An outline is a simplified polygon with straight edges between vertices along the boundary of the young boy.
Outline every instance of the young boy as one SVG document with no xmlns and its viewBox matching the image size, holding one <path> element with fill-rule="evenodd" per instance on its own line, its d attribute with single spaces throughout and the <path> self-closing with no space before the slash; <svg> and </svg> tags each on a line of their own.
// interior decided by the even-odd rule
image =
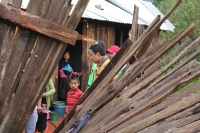
<svg viewBox="0 0 200 133">
<path fill-rule="evenodd" d="M 102 44 L 106 45 L 105 44 L 103 41 L 99 40 L 97 41 L 89 48 L 89 52 L 90 58 L 93 62 L 97 64 L 97 65 L 94 71 L 94 80 L 96 80 L 96 79 L 101 72 L 106 66 L 110 61 L 110 60 L 106 54 L 106 52 L 105 47 L 102 46 L 104 45 L 100 45 L 98 44 Z M 97 43 L 98 45 L 96 45 Z"/>
<path fill-rule="evenodd" d="M 66 111 L 67 115 L 73 108 L 82 96 L 83 94 L 83 92 L 78 88 L 80 84 L 80 81 L 78 77 L 76 76 L 72 76 L 69 81 L 70 89 L 70 90 L 67 94 L 66 104 L 67 106 Z"/>
</svg>

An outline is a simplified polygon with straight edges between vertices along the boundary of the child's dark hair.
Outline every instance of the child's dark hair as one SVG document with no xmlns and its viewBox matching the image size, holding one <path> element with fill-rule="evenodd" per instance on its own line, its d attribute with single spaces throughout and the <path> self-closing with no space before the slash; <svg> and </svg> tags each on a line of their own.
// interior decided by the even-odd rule
<svg viewBox="0 0 200 133">
<path fill-rule="evenodd" d="M 101 56 L 105 56 L 106 55 L 106 51 L 104 46 L 102 45 L 96 44 L 92 44 L 94 45 L 90 45 L 92 46 L 88 49 L 90 49 L 96 54 L 98 51 Z"/>
<path fill-rule="evenodd" d="M 79 84 L 80 82 L 79 77 L 77 76 L 73 76 L 69 79 L 69 83 L 71 80 L 76 80 Z"/>
<path fill-rule="evenodd" d="M 70 57 L 70 52 L 69 51 L 65 51 L 63 55 L 63 56 L 67 53 L 68 53 Z"/>
</svg>

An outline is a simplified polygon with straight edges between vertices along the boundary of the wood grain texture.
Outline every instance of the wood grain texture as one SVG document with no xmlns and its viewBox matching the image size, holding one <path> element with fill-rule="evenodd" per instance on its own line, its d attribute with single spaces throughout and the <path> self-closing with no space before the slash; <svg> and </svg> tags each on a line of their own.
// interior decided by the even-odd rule
<svg viewBox="0 0 200 133">
<path fill-rule="evenodd" d="M 72 30 L 64 28 L 57 24 L 41 18 L 35 15 L 30 14 L 19 9 L 12 7 L 5 5 L 7 4 L 0 3 L 0 18 L 1 18 L 10 22 L 14 23 L 14 24 L 31 30 L 32 31 L 42 34 L 43 34 L 49 37 L 56 39 L 65 43 L 68 43 L 74 45 L 76 42 L 78 33 Z"/>
</svg>

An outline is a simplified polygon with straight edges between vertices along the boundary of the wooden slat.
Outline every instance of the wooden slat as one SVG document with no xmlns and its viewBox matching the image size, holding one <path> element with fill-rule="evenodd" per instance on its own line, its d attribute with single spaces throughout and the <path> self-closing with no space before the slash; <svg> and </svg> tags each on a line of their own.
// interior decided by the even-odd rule
<svg viewBox="0 0 200 133">
<path fill-rule="evenodd" d="M 86 8 L 88 3 L 89 3 L 89 0 L 83 0 L 85 1 L 79 0 L 74 9 L 70 17 L 65 25 L 65 27 L 72 29 L 75 29 L 77 26 Z M 55 130 L 54 133 L 56 133 L 60 131 L 64 126 L 65 121 L 64 123 L 64 121 L 68 119 L 68 115 Z M 60 48 L 60 49 L 64 49 L 67 47 L 62 44 Z M 58 56 L 57 60 L 59 60 L 61 57 Z M 59 49 L 58 50 L 59 52 Z M 64 53 L 64 50 L 63 51 Z"/>
<path fill-rule="evenodd" d="M 120 88 L 124 89 L 122 88 L 126 87 L 125 82 L 127 82 L 129 79 L 127 75 L 128 75 L 129 75 L 130 71 L 129 70 L 126 76 L 124 76 L 124 80 L 123 78 L 120 83 L 118 80 L 118 84 L 117 82 L 116 86 L 111 86 L 110 84 L 111 88 L 116 88 L 114 89 Z M 165 52 L 171 47 L 176 44 L 176 42 L 178 41 L 182 38 L 188 34 L 188 32 L 186 32 L 191 30 L 189 29 L 193 29 L 192 27 L 194 26 L 189 27 L 180 37 L 179 35 L 174 39 L 172 39 L 177 41 L 174 42 L 174 41 L 171 41 L 174 43 L 172 43 L 173 45 L 171 46 L 167 45 L 166 49 L 164 50 Z M 99 93 L 99 96 L 96 96 L 96 99 L 101 102 L 106 99 L 108 94 L 107 95 L 106 91 L 104 91 L 104 94 L 100 95 Z M 139 69 L 137 68 L 132 67 L 134 68 L 131 70 L 135 72 L 132 72 L 132 75 L 136 76 L 132 79 L 135 79 L 138 75 L 139 73 L 140 75 L 140 71 L 138 70 L 145 69 L 145 67 Z M 153 61 L 153 58 L 150 56 L 149 59 L 147 57 L 149 56 L 148 53 L 146 58 L 145 56 L 143 59 L 150 61 L 150 62 Z M 97 100 L 96 102 L 94 101 L 90 101 L 96 104 L 95 105 L 91 105 L 93 108 L 98 105 L 98 104 Z M 148 63 L 146 62 L 143 64 L 147 65 Z M 105 89 L 104 90 L 110 89 L 109 88 L 109 87 Z M 141 62 L 139 62 L 140 64 L 141 66 Z M 122 109 L 120 107 L 120 109 L 118 111 Z M 198 53 L 197 51 L 196 55 Z M 155 54 L 156 56 L 158 55 L 156 54 Z M 138 65 L 136 64 L 135 64 L 136 66 Z M 105 120 L 104 123 L 106 123 Z M 137 71 L 137 75 L 136 73 Z M 131 79 L 130 81 L 132 81 Z M 130 92 L 129 94 L 131 94 Z M 110 115 L 109 117 L 111 117 Z M 179 40 L 178 40 L 177 39 L 179 39 Z M 163 53 L 164 55 L 164 52 Z M 119 87 L 120 86 L 122 87 Z M 88 104 L 87 105 L 88 107 Z"/>
<path fill-rule="evenodd" d="M 123 129 L 118 131 L 117 133 L 125 132 L 127 133 L 132 132 L 130 133 L 136 132 L 148 126 L 157 121 L 170 116 L 178 112 L 191 106 L 192 105 L 193 105 L 199 102 L 200 100 L 198 97 L 200 96 L 200 94 L 198 94 L 196 95 L 190 96 L 181 100 L 165 109 L 153 115 L 152 115 L 149 117 L 138 122 L 133 124 L 133 125 L 126 127 Z"/>
<path fill-rule="evenodd" d="M 133 42 L 137 40 L 137 35 L 136 37 L 137 33 L 136 35 L 138 28 L 138 21 L 139 7 L 138 8 L 135 4 L 134 6 L 134 12 L 132 20 L 132 24 L 131 29 L 129 33 L 129 37 Z"/>
<path fill-rule="evenodd" d="M 37 54 L 34 54 L 34 55 L 30 61 L 31 66 L 27 66 L 27 70 L 25 72 L 21 80 L 19 87 L 10 107 L 7 117 L 10 119 L 5 119 L 4 122 L 5 125 L 1 124 L 1 131 L 5 132 L 11 132 L 13 131 L 18 132 L 22 132 L 26 123 L 27 123 L 29 117 L 34 109 L 36 104 L 42 93 L 50 77 L 50 74 L 45 71 L 44 72 L 48 79 L 43 79 L 42 77 L 42 81 L 45 82 L 44 84 L 40 83 L 37 83 L 41 85 L 40 89 L 34 82 L 40 70 L 36 67 L 32 67 L 39 65 L 35 62 L 37 59 Z M 33 4 L 31 6 L 29 5 L 27 10 L 31 10 L 32 6 L 34 10 L 37 7 L 40 7 L 44 10 L 37 10 L 38 13 L 43 12 L 43 11 L 48 9 L 47 7 L 50 7 L 46 4 L 48 3 L 50 4 L 49 0 L 45 1 L 38 1 L 34 0 L 29 2 Z M 45 51 L 41 51 L 46 47 L 44 45 L 46 45 L 45 41 L 42 41 L 43 46 L 42 44 L 40 47 L 41 53 Z M 54 7 L 54 11 L 55 13 L 53 16 L 51 13 L 52 18 L 57 16 L 56 12 L 57 13 L 56 9 L 60 8 L 61 7 L 56 6 Z M 47 64 L 49 68 L 48 70 L 52 70 L 52 69 L 49 64 Z M 20 125 L 14 124 L 11 123 L 19 123 L 20 120 Z M 45 37 L 43 37 L 47 40 L 52 41 Z M 30 78 L 28 74 L 30 69 Z M 60 4 L 61 0 L 56 4 Z M 53 61 L 51 58 L 53 57 L 47 59 Z M 45 3 L 45 7 L 43 4 L 41 3 Z M 51 47 L 51 44 L 47 46 Z M 46 59 L 49 56 L 45 56 Z M 55 8 L 55 7 L 59 7 L 58 8 Z M 31 11 L 34 12 L 35 10 Z M 49 55 L 49 52 L 45 52 L 48 53 Z M 64 0 L 62 1 L 65 2 Z M 43 15 L 45 14 L 40 14 Z M 44 68 L 39 68 L 42 69 Z"/>
<path fill-rule="evenodd" d="M 123 63 L 121 62 L 124 62 L 128 60 L 131 56 L 132 54 L 130 53 L 133 53 L 137 51 L 137 47 L 138 48 L 142 45 L 137 46 L 136 44 L 140 41 L 138 40 L 134 43 L 135 44 L 131 46 L 129 50 L 125 53 L 125 55 L 121 58 L 116 66 L 117 67 L 121 66 Z M 99 95 L 99 92 L 101 90 L 104 88 L 100 89 L 100 87 L 98 87 L 99 91 L 98 91 L 97 90 L 95 95 L 92 96 L 94 97 L 90 99 L 94 99 L 95 96 L 97 99 L 102 99 L 101 98 L 104 99 L 102 98 L 106 95 Z M 156 24 L 156 18 L 154 22 L 154 23 L 151 24 L 150 28 L 149 26 L 147 29 L 143 36 L 141 36 L 141 38 L 145 36 L 145 33 L 147 33 L 149 29 L 150 30 L 152 28 L 151 26 L 153 26 L 155 22 Z M 104 84 L 101 84 L 101 87 L 106 86 L 105 82 L 108 82 L 109 80 L 110 79 L 105 79 L 103 80 L 108 80 L 103 82 Z M 91 107 L 92 106 L 93 106 L 95 105 L 91 105 L 92 104 L 96 103 L 95 102 L 94 100 L 93 102 L 87 103 L 87 106 L 89 106 L 89 103 Z M 105 92 L 106 94 L 106 92 L 105 88 L 102 93 Z M 145 39 L 143 43 L 142 41 L 142 44 L 145 43 Z M 124 86 L 122 87 L 120 88 L 122 88 L 126 87 Z M 131 49 L 136 48 L 133 50 Z M 150 33 L 147 34 L 150 35 Z M 107 68 L 103 69 L 106 70 L 106 69 Z M 112 73 L 114 71 L 113 69 Z M 111 76 L 110 73 L 109 76 Z M 135 76 L 137 76 L 136 74 Z M 97 98 L 98 96 L 99 98 Z M 100 101 L 102 100 L 100 100 L 98 100 Z"/>
<path fill-rule="evenodd" d="M 81 89 L 83 92 L 87 89 L 88 85 L 87 82 L 88 84 L 88 80 L 87 76 L 88 77 L 90 73 L 90 68 L 89 70 L 90 66 L 90 61 L 89 61 L 90 59 L 88 53 L 89 46 L 86 41 L 82 41 L 82 56 L 81 69 L 82 75 L 81 79 L 82 77 L 81 82 Z M 86 23 L 83 24 L 82 34 L 85 36 L 87 36 L 87 32 Z"/>
<path fill-rule="evenodd" d="M 12 47 L 12 43 L 15 35 L 16 27 L 16 26 L 5 24 L 1 19 L 0 22 L 0 55 L 1 55 L 0 57 L 1 61 L 0 59 L 0 92 L 2 92 L 3 87 L 7 72 L 9 59 L 11 55 Z M 11 4 L 15 7 L 20 7 L 18 3 L 20 3 L 23 1 L 21 0 L 3 0 L 1 2 L 6 4 L 10 3 Z M 0 111 L 3 107 L 3 105 L 7 104 L 6 101 L 0 101 Z M 6 114 L 4 114 L 0 113 L 0 124 L 2 121 Z M 1 131 L 1 124 L 0 126 L 0 133 Z M 9 90 L 11 88 L 8 88 L 8 92 Z M 8 96 L 10 96 L 9 94 Z M 4 109 L 6 109 L 5 107 Z"/>
<path fill-rule="evenodd" d="M 199 132 L 200 130 L 199 123 L 200 125 L 200 120 L 198 120 L 190 124 L 184 126 L 171 129 L 168 131 L 166 132 L 169 133 L 186 133 L 191 132 L 192 133 Z"/>
<path fill-rule="evenodd" d="M 133 101 L 136 101 L 134 102 L 135 103 L 135 102 L 139 102 L 141 105 L 142 103 L 140 103 L 139 101 L 141 101 L 141 100 L 144 101 L 145 99 L 143 97 L 139 97 L 140 98 L 140 100 L 138 99 L 138 96 L 134 96 L 135 98 L 137 98 L 137 99 L 132 99 Z M 165 83 L 159 83 L 160 85 L 158 86 L 158 83 L 156 88 L 161 88 L 163 86 L 163 84 L 165 84 L 168 83 L 169 81 L 165 81 Z M 187 65 L 189 70 L 193 65 L 191 65 L 191 63 Z M 137 89 L 137 86 L 132 86 L 132 88 L 135 87 L 135 89 Z M 128 119 L 131 118 L 131 116 L 127 116 Z M 129 96 L 132 93 L 129 91 Z M 143 96 L 146 96 L 147 94 L 143 94 Z M 141 86 L 143 82 L 141 82 Z M 171 74 L 174 73 L 173 71 Z M 180 72 L 180 73 L 183 73 L 183 72 Z M 144 83 L 148 81 L 145 81 Z M 148 88 L 145 89 L 148 90 Z M 126 96 L 126 93 L 124 94 Z M 189 60 L 191 60 L 190 58 Z M 176 75 L 175 77 L 177 77 Z M 154 89 L 157 90 L 157 89 Z M 122 117 L 121 120 L 122 120 Z M 140 94 L 142 94 L 140 93 Z M 127 107 L 127 108 L 129 108 Z M 138 108 L 136 107 L 136 108 Z M 198 52 L 197 52 L 198 53 Z M 196 55 L 197 55 L 197 54 Z M 193 57 L 194 58 L 194 57 Z M 187 61 L 188 62 L 188 61 Z M 179 68 L 179 67 L 178 67 Z M 172 75 L 171 75 L 172 76 Z M 177 83 L 178 83 L 178 82 Z M 131 87 L 130 87 L 131 88 Z M 127 88 L 128 89 L 128 88 Z M 134 90 L 133 90 L 134 91 Z M 128 93 L 127 93 L 128 94 Z M 149 101 L 150 102 L 150 101 Z M 128 104 L 127 104 L 128 105 Z"/>
<path fill-rule="evenodd" d="M 122 109 L 123 108 L 117 108 L 119 104 L 120 106 L 121 104 L 125 103 L 120 100 L 122 99 L 117 99 L 117 98 L 114 100 L 115 99 L 112 98 L 120 96 L 122 94 L 118 94 L 123 88 L 119 89 L 118 91 L 114 92 L 119 86 L 118 82 L 120 81 L 121 77 L 122 76 L 126 73 L 123 73 L 120 77 L 120 78 L 116 79 L 116 81 L 112 83 L 111 83 L 103 90 L 103 94 L 100 95 L 104 97 L 98 98 L 99 102 L 94 101 L 97 103 L 91 107 L 95 108 L 93 109 L 93 113 L 94 113 L 100 109 L 104 106 L 105 107 L 112 107 L 113 110 L 115 110 L 116 114 L 120 113 L 118 111 Z M 103 110 L 102 112 L 97 112 L 97 116 L 95 113 L 95 116 L 88 125 L 89 126 L 94 129 L 97 130 L 94 128 L 99 128 L 98 123 L 101 125 L 103 123 L 105 123 L 105 125 L 109 123 L 108 121 L 113 118 L 112 115 L 115 114 L 114 111 L 112 114 L 108 115 L 108 112 L 112 112 L 109 108 L 110 111 Z M 155 46 L 158 46 L 153 50 L 160 48 L 160 44 L 163 40 L 156 44 Z M 130 75 L 130 73 L 132 73 L 134 76 L 134 73 L 133 73 L 129 71 L 128 73 L 126 68 L 126 70 L 127 74 Z M 101 119 L 106 119 L 103 121 L 97 121 Z M 118 102 L 117 103 L 117 104 L 114 102 L 115 101 Z M 113 102 L 108 102 L 112 100 Z M 87 131 L 89 130 L 91 129 L 87 129 Z M 155 52 L 154 50 L 153 54 Z M 147 54 L 150 55 L 150 53 Z M 125 82 L 125 80 L 122 81 Z M 101 115 L 98 114 L 100 113 Z M 129 67 L 128 65 L 127 67 Z M 117 96 L 115 95 L 119 95 Z M 116 119 L 116 116 L 115 117 Z"/>
<path fill-rule="evenodd" d="M 45 35 L 50 37 L 61 41 L 67 43 L 74 45 L 76 43 L 77 35 L 78 33 L 72 30 L 70 30 L 60 26 L 60 25 L 54 23 L 38 17 L 38 16 L 33 15 L 16 8 L 8 6 L 8 5 L 1 3 L 0 4 L 0 18 L 11 22 L 22 27 L 26 28 L 31 30 Z"/>
<path fill-rule="evenodd" d="M 114 76 L 124 65 L 130 58 L 134 52 L 136 52 L 140 45 L 137 48 L 137 44 L 146 36 L 147 32 L 149 36 L 153 34 L 148 33 L 154 26 L 159 20 L 159 15 L 146 30 L 142 36 L 132 45 L 131 45 L 129 49 L 123 56 L 120 60 L 116 59 L 118 60 L 118 64 L 116 61 L 117 64 L 111 64 L 111 62 L 109 63 L 99 76 L 94 82 L 90 88 L 85 92 L 83 96 L 78 103 L 79 104 L 83 102 L 84 101 L 83 105 L 87 105 L 88 108 L 92 108 L 89 106 L 94 103 L 93 99 L 95 99 L 100 96 L 99 93 L 102 89 L 103 90 Z M 79 118 L 88 110 L 87 108 L 83 108 L 78 115 L 78 119 Z M 75 122 L 75 118 L 73 118 L 68 124 L 66 127 L 66 129 L 69 129 L 71 124 L 72 124 L 74 120 Z M 69 114 L 70 118 L 74 115 L 75 111 L 74 108 Z M 110 71 L 111 69 L 114 66 L 116 66 L 115 68 L 117 69 Z M 98 88 L 98 90 L 93 93 L 92 93 L 95 88 Z M 113 61 L 114 59 L 114 58 L 118 58 L 118 56 L 114 56 Z M 110 76 L 105 77 L 105 75 L 109 75 Z M 121 52 L 119 51 L 116 55 Z M 142 42 L 145 43 L 145 41 Z M 111 66 L 112 66 L 112 67 L 108 67 Z"/>
<path fill-rule="evenodd" d="M 82 103 L 93 90 L 94 85 L 98 85 L 94 83 L 96 82 L 97 83 L 102 80 L 103 77 L 107 75 L 106 71 L 110 71 L 113 67 L 118 61 L 118 59 L 122 57 L 126 51 L 127 49 L 128 48 L 129 48 L 132 43 L 132 41 L 128 39 L 121 48 L 120 51 L 118 51 L 111 61 L 106 67 L 104 70 L 105 71 L 101 73 L 103 74 L 98 75 L 101 76 L 97 78 L 90 88 L 91 89 L 89 89 L 85 92 L 83 96 L 80 100 L 79 102 Z M 74 110 L 71 110 L 68 116 L 70 118 L 67 120 L 70 120 L 72 116 L 73 117 L 75 113 L 75 108 L 72 109 Z M 69 123 L 68 123 L 65 128 L 65 130 L 68 130 L 71 124 Z"/>
<path fill-rule="evenodd" d="M 195 105 L 187 109 L 180 112 L 179 113 L 169 117 L 155 124 L 140 131 L 137 133 L 145 133 L 149 131 L 155 132 L 158 133 L 168 132 L 167 131 L 173 128 L 181 127 L 185 125 L 189 124 L 199 119 L 200 117 L 198 112 L 197 114 L 198 109 L 197 111 L 198 106 L 200 106 L 199 102 L 198 104 Z M 171 119 L 171 121 L 168 120 Z M 178 116 L 180 117 L 177 117 Z"/>
<path fill-rule="evenodd" d="M 179 93 L 178 95 L 174 95 L 171 97 L 165 100 L 159 104 L 155 106 L 143 113 L 133 118 L 128 121 L 124 122 L 122 126 L 121 124 L 120 126 L 120 123 L 115 124 L 113 123 L 116 123 L 117 119 L 114 121 L 113 121 L 101 130 L 103 131 L 107 131 L 107 132 L 112 130 L 114 132 L 118 130 L 123 128 L 123 125 L 127 125 L 132 125 L 130 124 L 135 123 L 152 115 L 158 112 L 174 103 L 185 97 L 189 95 L 199 89 L 198 88 L 198 87 L 200 83 L 196 85 L 187 89 L 188 90 L 183 91 L 183 93 Z M 122 117 L 121 119 L 123 119 Z"/>
</svg>

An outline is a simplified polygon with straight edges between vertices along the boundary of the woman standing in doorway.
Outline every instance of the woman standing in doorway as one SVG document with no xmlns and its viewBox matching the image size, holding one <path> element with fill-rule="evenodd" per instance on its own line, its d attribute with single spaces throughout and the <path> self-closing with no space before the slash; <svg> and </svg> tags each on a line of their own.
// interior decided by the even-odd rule
<svg viewBox="0 0 200 133">
<path fill-rule="evenodd" d="M 62 101 L 66 101 L 66 96 L 70 89 L 69 84 L 69 78 L 73 75 L 81 76 L 81 75 L 80 71 L 78 74 L 78 72 L 74 72 L 69 61 L 70 57 L 70 54 L 67 50 L 64 54 L 62 59 L 60 60 L 59 65 L 59 77 L 58 92 L 58 100 Z"/>
</svg>

